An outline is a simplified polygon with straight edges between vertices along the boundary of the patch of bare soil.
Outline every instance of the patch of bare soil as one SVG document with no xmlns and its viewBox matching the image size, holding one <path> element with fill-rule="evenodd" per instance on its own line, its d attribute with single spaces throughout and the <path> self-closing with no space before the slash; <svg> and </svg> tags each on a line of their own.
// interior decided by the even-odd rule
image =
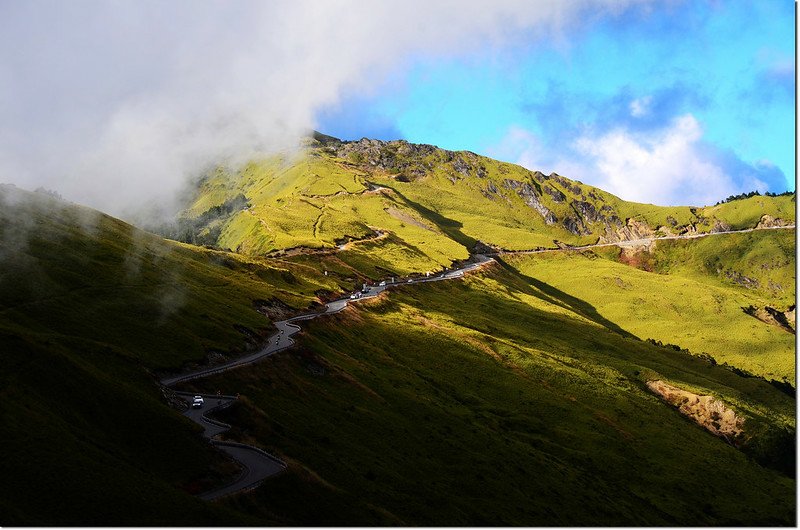
<svg viewBox="0 0 800 530">
<path fill-rule="evenodd" d="M 741 445 L 744 437 L 743 425 L 745 420 L 722 402 L 710 396 L 696 394 L 676 387 L 659 380 L 646 382 L 648 388 L 666 402 L 678 408 L 679 412 L 691 419 L 715 435 L 720 437 L 735 446 Z"/>
<path fill-rule="evenodd" d="M 772 307 L 768 306 L 762 308 L 751 306 L 741 308 L 745 313 L 765 323 L 776 326 L 792 334 L 796 334 L 795 306 L 793 305 L 786 311 L 781 311 Z"/>
<path fill-rule="evenodd" d="M 653 257 L 646 246 L 637 246 L 633 247 L 621 247 L 618 259 L 620 263 L 642 270 L 649 272 L 653 272 L 654 268 Z"/>
<path fill-rule="evenodd" d="M 429 231 L 435 231 L 432 227 L 416 219 L 408 214 L 397 209 L 392 207 L 386 209 L 386 212 L 402 222 L 410 224 Z"/>
</svg>

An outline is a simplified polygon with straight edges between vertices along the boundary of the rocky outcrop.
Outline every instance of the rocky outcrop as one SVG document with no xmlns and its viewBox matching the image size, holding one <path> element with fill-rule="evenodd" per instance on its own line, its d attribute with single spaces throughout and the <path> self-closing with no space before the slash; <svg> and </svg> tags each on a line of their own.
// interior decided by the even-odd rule
<svg viewBox="0 0 800 530">
<path fill-rule="evenodd" d="M 786 221 L 780 218 L 774 218 L 770 215 L 764 214 L 757 225 L 756 228 L 760 229 L 765 228 L 778 227 L 785 226 L 789 226 L 794 223 Z"/>
<path fill-rule="evenodd" d="M 601 214 L 600 214 L 592 203 L 584 201 L 573 200 L 571 203 L 573 210 L 580 216 L 584 223 L 594 223 L 598 221 L 605 221 L 605 217 Z"/>
<path fill-rule="evenodd" d="M 549 177 L 544 175 L 544 174 L 539 171 L 535 171 L 531 173 L 531 178 L 532 178 L 540 183 L 543 183 L 544 181 L 549 179 Z"/>
<path fill-rule="evenodd" d="M 714 224 L 710 231 L 712 233 L 727 232 L 731 230 L 731 226 L 726 223 L 715 218 Z"/>
<path fill-rule="evenodd" d="M 760 285 L 759 281 L 756 279 L 748 277 L 742 274 L 737 271 L 730 269 L 726 270 L 722 270 L 718 269 L 717 272 L 719 274 L 723 274 L 726 278 L 739 285 L 748 289 L 758 289 Z"/>
<path fill-rule="evenodd" d="M 762 308 L 750 305 L 750 306 L 741 308 L 745 313 L 765 323 L 776 326 L 792 334 L 796 334 L 795 305 L 790 306 L 788 310 L 784 311 L 779 310 L 770 306 L 766 306 Z"/>
<path fill-rule="evenodd" d="M 581 235 L 581 226 L 578 219 L 572 216 L 568 216 L 562 221 L 562 225 L 566 230 L 575 235 Z"/>
<path fill-rule="evenodd" d="M 446 152 L 447 159 L 452 159 L 451 164 L 454 171 L 464 177 L 470 176 L 474 176 L 478 178 L 485 178 L 488 173 L 485 167 L 481 164 L 480 164 L 478 156 L 470 152 L 460 153 Z"/>
<path fill-rule="evenodd" d="M 610 217 L 606 225 L 605 234 L 601 235 L 599 239 L 599 243 L 611 243 L 623 241 L 628 241 L 655 237 L 655 233 L 653 229 L 645 223 L 632 218 L 627 219 L 624 225 L 614 216 L 613 221 Z"/>
<path fill-rule="evenodd" d="M 565 201 L 566 197 L 562 192 L 546 184 L 545 183 L 542 187 L 543 192 L 548 194 L 552 199 L 555 203 L 561 203 Z"/>
<path fill-rule="evenodd" d="M 557 183 L 565 189 L 569 191 L 576 196 L 580 196 L 582 193 L 580 186 L 565 178 L 555 173 L 550 173 L 552 174 L 548 177 Z"/>
<path fill-rule="evenodd" d="M 353 142 L 330 142 L 326 144 L 326 148 L 332 151 L 336 156 L 356 164 L 385 170 L 399 172 L 407 179 L 411 177 L 418 178 L 428 173 L 434 166 L 433 162 L 423 160 L 427 156 L 435 153 L 439 150 L 435 146 L 424 144 L 412 144 L 402 140 L 388 142 L 364 138 Z M 444 152 L 449 153 L 452 158 L 452 152 Z"/>
<path fill-rule="evenodd" d="M 552 225 L 557 223 L 558 219 L 545 205 L 541 203 L 537 194 L 530 184 L 524 183 L 518 193 L 524 200 L 527 205 L 537 211 L 542 217 L 547 225 Z"/>
<path fill-rule="evenodd" d="M 537 211 L 548 225 L 553 225 L 558 222 L 558 218 L 541 202 L 535 189 L 529 183 L 519 181 L 512 179 L 504 179 L 503 186 L 510 190 L 514 190 L 525 202 L 525 204 Z"/>
<path fill-rule="evenodd" d="M 477 241 L 473 249 L 473 254 L 488 254 L 498 252 L 500 249 L 492 245 L 487 244 L 481 241 Z"/>
<path fill-rule="evenodd" d="M 497 187 L 494 182 L 489 180 L 486 187 L 480 190 L 483 195 L 487 198 L 491 200 L 495 200 L 499 194 L 499 191 Z"/>
<path fill-rule="evenodd" d="M 678 411 L 713 434 L 724 439 L 733 445 L 738 446 L 743 442 L 744 435 L 743 426 L 745 420 L 733 410 L 727 407 L 724 403 L 709 395 L 699 395 L 668 384 L 663 381 L 657 380 L 646 382 L 647 388 L 666 402 L 676 407 Z"/>
</svg>

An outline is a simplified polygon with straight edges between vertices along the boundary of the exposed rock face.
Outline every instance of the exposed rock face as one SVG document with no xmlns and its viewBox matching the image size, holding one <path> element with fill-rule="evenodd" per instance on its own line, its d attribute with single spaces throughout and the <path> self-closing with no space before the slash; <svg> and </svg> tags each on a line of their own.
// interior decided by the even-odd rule
<svg viewBox="0 0 800 530">
<path fill-rule="evenodd" d="M 406 176 L 421 177 L 433 168 L 433 163 L 421 161 L 426 156 L 434 153 L 438 150 L 435 146 L 424 144 L 411 144 L 403 140 L 388 142 L 364 138 L 355 142 L 327 142 L 326 147 L 334 151 L 337 156 L 361 165 L 366 165 L 385 170 L 400 171 Z"/>
<path fill-rule="evenodd" d="M 628 218 L 624 226 L 617 218 L 615 222 L 608 222 L 606 225 L 606 233 L 599 238 L 599 242 L 604 243 L 608 243 L 641 239 L 652 238 L 655 234 L 651 227 L 645 223 L 638 221 L 633 218 Z"/>
<path fill-rule="evenodd" d="M 585 223 L 593 223 L 599 221 L 605 221 L 605 217 L 599 213 L 593 204 L 585 201 L 578 201 L 576 200 L 571 202 L 572 208 L 578 213 Z"/>
<path fill-rule="evenodd" d="M 715 220 L 714 226 L 710 229 L 711 233 L 715 233 L 724 232 L 730 231 L 731 227 L 726 223 L 719 220 Z"/>
<path fill-rule="evenodd" d="M 534 171 L 531 175 L 531 177 L 540 183 L 542 183 L 549 178 L 539 171 Z"/>
<path fill-rule="evenodd" d="M 479 163 L 478 156 L 470 152 L 462 153 L 455 153 L 447 151 L 447 155 L 448 159 L 452 159 L 452 167 L 456 172 L 465 177 L 473 175 L 479 178 L 485 178 L 488 173 L 485 167 Z"/>
<path fill-rule="evenodd" d="M 258 299 L 253 301 L 253 303 L 257 311 L 265 315 L 272 320 L 281 320 L 292 316 L 296 310 L 275 296 L 268 300 Z"/>
<path fill-rule="evenodd" d="M 565 229 L 575 235 L 580 235 L 581 231 L 578 220 L 574 217 L 568 216 L 563 220 L 562 224 Z"/>
<path fill-rule="evenodd" d="M 760 287 L 760 284 L 757 279 L 750 278 L 734 270 L 729 269 L 724 271 L 720 270 L 717 270 L 717 274 L 722 273 L 726 278 L 743 287 L 750 289 L 756 289 Z"/>
<path fill-rule="evenodd" d="M 481 189 L 481 193 L 487 198 L 491 200 L 496 200 L 499 191 L 494 182 L 490 180 L 487 185 L 485 189 Z"/>
<path fill-rule="evenodd" d="M 777 326 L 790 333 L 796 334 L 795 308 L 794 304 L 786 311 L 781 311 L 770 306 L 760 307 L 751 306 L 741 308 L 745 313 L 765 323 Z"/>
<path fill-rule="evenodd" d="M 560 203 L 565 201 L 566 197 L 562 192 L 546 184 L 542 185 L 542 190 L 550 196 L 555 203 Z"/>
<path fill-rule="evenodd" d="M 551 225 L 557 223 L 558 219 L 548 208 L 541 203 L 534 189 L 528 183 L 524 183 L 518 193 L 525 201 L 527 205 L 535 209 L 543 218 L 546 224 Z"/>
<path fill-rule="evenodd" d="M 788 310 L 784 312 L 784 314 L 791 327 L 796 330 L 796 305 L 791 305 Z"/>
<path fill-rule="evenodd" d="M 646 382 L 647 387 L 666 402 L 678 408 L 679 412 L 691 419 L 715 435 L 724 439 L 733 445 L 739 445 L 743 440 L 743 432 L 744 419 L 722 402 L 710 396 L 695 394 L 668 384 L 659 380 Z"/>
<path fill-rule="evenodd" d="M 576 184 L 571 183 L 569 180 L 555 173 L 551 173 L 549 177 L 560 185 L 565 189 L 577 196 L 580 196 L 582 192 L 581 188 Z"/>
<path fill-rule="evenodd" d="M 774 218 L 764 213 L 756 227 L 757 229 L 783 226 L 787 226 L 792 224 L 780 218 Z"/>
<path fill-rule="evenodd" d="M 558 222 L 557 217 L 540 201 L 535 189 L 529 183 L 505 178 L 502 185 L 508 189 L 515 190 L 519 196 L 523 199 L 528 206 L 536 210 L 543 218 L 546 224 L 552 225 Z"/>
<path fill-rule="evenodd" d="M 477 254 L 486 254 L 496 252 L 499 250 L 496 247 L 489 245 L 481 241 L 477 241 L 472 251 Z"/>
</svg>

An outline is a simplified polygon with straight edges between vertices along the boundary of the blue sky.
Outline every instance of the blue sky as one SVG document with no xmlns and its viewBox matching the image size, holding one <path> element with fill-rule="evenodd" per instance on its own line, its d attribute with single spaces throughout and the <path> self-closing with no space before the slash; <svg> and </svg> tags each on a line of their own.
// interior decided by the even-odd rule
<svg viewBox="0 0 800 530">
<path fill-rule="evenodd" d="M 795 188 L 794 82 L 794 4 L 788 0 L 763 0 L 755 2 L 660 2 L 628 8 L 620 13 L 584 17 L 555 36 L 532 30 L 496 45 L 471 48 L 469 54 L 436 55 L 419 52 L 389 73 L 380 87 L 367 93 L 345 93 L 339 102 L 321 107 L 316 116 L 320 131 L 345 139 L 368 137 L 428 143 L 451 149 L 465 149 L 598 185 L 629 200 L 667 204 L 709 204 L 730 194 L 755 189 L 778 192 Z"/>
<path fill-rule="evenodd" d="M 232 165 L 279 150 L 296 148 L 297 140 L 313 128 L 346 139 L 370 138 L 399 139 L 472 151 L 590 183 L 630 200 L 660 204 L 707 204 L 739 192 L 794 189 L 794 3 L 790 0 L 417 0 L 366 3 L 362 0 L 239 0 L 235 2 L 59 0 L 0 2 L 0 61 L 0 179 L 30 190 L 42 186 L 73 200 L 131 220 L 144 203 L 169 212 L 179 206 L 184 187 L 209 167 L 222 163 Z"/>
</svg>

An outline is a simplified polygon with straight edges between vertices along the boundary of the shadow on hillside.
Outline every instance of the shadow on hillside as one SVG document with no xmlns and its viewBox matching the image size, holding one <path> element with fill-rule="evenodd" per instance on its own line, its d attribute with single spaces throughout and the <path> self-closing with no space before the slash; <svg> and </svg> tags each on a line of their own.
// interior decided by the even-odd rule
<svg viewBox="0 0 800 530">
<path fill-rule="evenodd" d="M 395 188 L 381 183 L 380 186 L 391 190 L 405 203 L 419 213 L 420 215 L 434 223 L 439 229 L 449 237 L 460 244 L 471 250 L 475 247 L 477 240 L 463 233 L 461 230 L 463 223 L 446 217 L 437 212 L 409 199 Z"/>
<path fill-rule="evenodd" d="M 525 283 L 536 288 L 539 292 L 533 294 L 544 300 L 574 312 L 624 337 L 639 339 L 635 335 L 625 330 L 615 323 L 600 315 L 594 306 L 583 300 L 568 294 L 542 281 L 522 273 L 498 256 L 495 256 L 495 260 L 507 271 Z"/>
</svg>

